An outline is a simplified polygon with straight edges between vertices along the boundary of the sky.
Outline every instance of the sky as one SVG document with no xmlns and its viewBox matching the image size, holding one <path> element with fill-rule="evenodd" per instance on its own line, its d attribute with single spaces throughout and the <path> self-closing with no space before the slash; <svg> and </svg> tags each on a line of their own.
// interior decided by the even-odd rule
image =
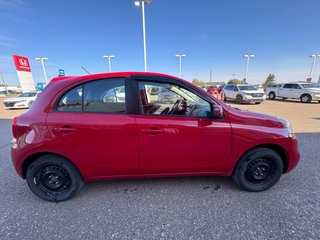
<svg viewBox="0 0 320 240">
<path fill-rule="evenodd" d="M 147 71 L 165 73 L 179 77 L 179 61 L 175 54 L 186 54 L 182 61 L 182 78 L 191 81 L 195 78 L 202 81 L 209 81 L 211 68 L 212 70 L 212 81 L 226 82 L 234 77 L 238 79 L 244 79 L 246 61 L 242 56 L 247 53 L 256 55 L 250 61 L 247 82 L 257 84 L 264 82 L 270 73 L 275 74 L 277 82 L 304 81 L 309 75 L 312 63 L 311 54 L 320 54 L 320 0 L 203 0 L 199 1 L 183 0 L 152 0 L 152 4 L 145 7 L 147 53 Z M 34 82 L 45 82 L 40 62 L 33 60 L 37 57 L 46 57 L 50 60 L 44 62 L 47 74 L 50 79 L 58 75 L 58 69 L 64 69 L 66 74 L 73 76 L 86 74 L 81 65 L 91 73 L 109 72 L 107 60 L 102 58 L 103 55 L 116 55 L 112 62 L 112 71 L 144 71 L 143 51 L 142 16 L 141 7 L 136 7 L 133 0 L 67 0 L 44 1 L 28 0 L 0 0 L 0 71 L 9 85 L 19 85 L 12 55 L 19 55 L 29 58 Z M 320 57 L 313 71 L 313 80 L 317 81 L 320 74 Z"/>
</svg>

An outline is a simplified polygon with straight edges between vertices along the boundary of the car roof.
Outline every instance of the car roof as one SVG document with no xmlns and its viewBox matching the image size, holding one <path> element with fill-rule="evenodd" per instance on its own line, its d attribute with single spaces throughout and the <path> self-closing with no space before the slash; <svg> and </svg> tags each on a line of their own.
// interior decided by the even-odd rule
<svg viewBox="0 0 320 240">
<path fill-rule="evenodd" d="M 57 77 L 52 79 L 51 82 L 63 81 L 68 80 L 84 80 L 84 81 L 88 80 L 92 80 L 101 78 L 105 78 L 124 77 L 130 77 L 135 75 L 144 76 L 163 77 L 167 77 L 179 79 L 177 77 L 171 76 L 166 74 L 149 72 L 113 72 L 111 73 L 107 73 L 91 74 L 79 76 L 67 76 Z"/>
</svg>

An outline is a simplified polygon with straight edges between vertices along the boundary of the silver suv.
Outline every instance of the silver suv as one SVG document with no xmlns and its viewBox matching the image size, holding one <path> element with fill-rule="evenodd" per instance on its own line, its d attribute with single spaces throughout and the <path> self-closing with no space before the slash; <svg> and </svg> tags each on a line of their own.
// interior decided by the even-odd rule
<svg viewBox="0 0 320 240">
<path fill-rule="evenodd" d="M 265 100 L 266 99 L 266 95 L 262 89 L 258 89 L 255 87 L 251 85 L 245 84 L 233 85 L 235 84 L 227 84 L 222 90 L 223 94 L 224 92 L 225 100 L 229 99 L 237 101 L 235 102 L 239 104 L 240 104 L 244 102 L 254 102 L 255 104 L 259 104 Z"/>
</svg>

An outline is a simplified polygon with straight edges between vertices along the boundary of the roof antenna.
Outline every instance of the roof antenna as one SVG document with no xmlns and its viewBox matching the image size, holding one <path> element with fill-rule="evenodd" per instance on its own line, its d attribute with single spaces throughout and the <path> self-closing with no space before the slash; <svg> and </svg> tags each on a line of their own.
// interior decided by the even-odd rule
<svg viewBox="0 0 320 240">
<path fill-rule="evenodd" d="M 86 73 L 90 75 L 91 73 L 88 71 L 82 66 L 81 67 Z"/>
</svg>

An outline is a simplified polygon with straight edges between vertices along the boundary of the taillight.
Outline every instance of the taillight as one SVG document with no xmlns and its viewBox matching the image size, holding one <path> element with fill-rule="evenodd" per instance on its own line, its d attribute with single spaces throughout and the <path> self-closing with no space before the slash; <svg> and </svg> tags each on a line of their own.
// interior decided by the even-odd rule
<svg viewBox="0 0 320 240">
<path fill-rule="evenodd" d="M 12 133 L 14 138 L 18 137 L 16 136 L 17 128 L 17 123 L 18 117 L 14 117 L 12 123 Z"/>
</svg>

